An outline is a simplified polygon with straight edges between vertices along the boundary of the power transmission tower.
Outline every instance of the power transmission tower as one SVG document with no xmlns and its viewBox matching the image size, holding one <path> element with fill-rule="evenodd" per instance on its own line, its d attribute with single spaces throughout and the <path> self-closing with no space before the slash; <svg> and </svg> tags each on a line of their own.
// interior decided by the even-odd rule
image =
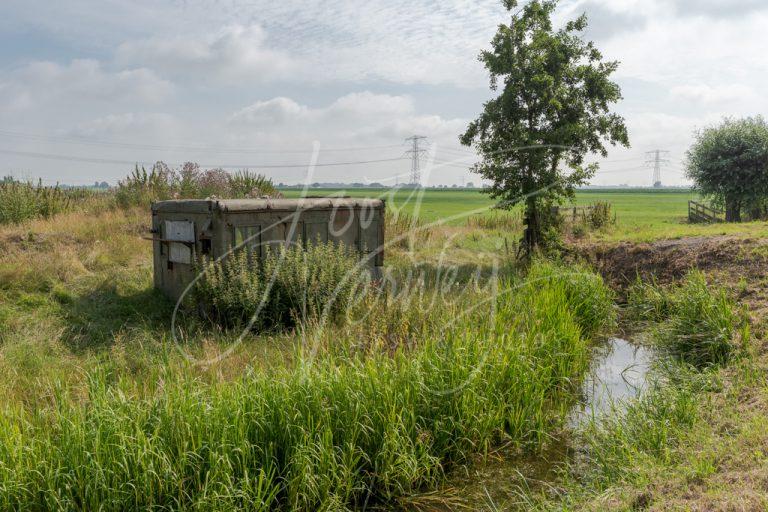
<svg viewBox="0 0 768 512">
<path fill-rule="evenodd" d="M 410 180 L 412 185 L 417 186 L 421 185 L 420 159 L 428 152 L 424 149 L 420 149 L 420 141 L 427 140 L 426 136 L 415 135 L 404 140 L 411 143 L 413 147 L 404 154 L 410 155 L 412 160 L 411 173 Z"/>
<path fill-rule="evenodd" d="M 662 186 L 661 177 L 661 171 L 662 165 L 667 163 L 670 161 L 667 157 L 669 151 L 657 149 L 646 153 L 647 156 L 646 165 L 652 166 L 654 170 L 653 177 L 653 188 L 659 188 Z"/>
</svg>

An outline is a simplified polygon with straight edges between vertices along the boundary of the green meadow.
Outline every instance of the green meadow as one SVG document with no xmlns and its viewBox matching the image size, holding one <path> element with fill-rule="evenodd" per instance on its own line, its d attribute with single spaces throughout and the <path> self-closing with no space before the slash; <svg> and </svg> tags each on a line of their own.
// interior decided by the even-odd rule
<svg viewBox="0 0 768 512">
<path fill-rule="evenodd" d="M 768 225 L 764 222 L 733 224 L 699 225 L 687 223 L 688 201 L 701 201 L 697 194 L 691 191 L 679 189 L 617 189 L 613 190 L 579 190 L 574 203 L 567 202 L 562 206 L 567 209 L 571 205 L 584 206 L 600 202 L 610 203 L 615 223 L 589 235 L 592 240 L 610 242 L 623 241 L 644 242 L 693 236 L 731 235 L 748 237 L 768 235 Z M 500 214 L 499 210 L 494 209 L 494 201 L 477 189 L 427 189 L 422 191 L 410 189 L 310 189 L 307 195 L 318 196 L 343 195 L 354 197 L 375 197 L 387 199 L 388 210 L 394 210 L 412 215 L 416 213 L 420 219 L 426 222 L 450 226 L 460 226 L 470 224 L 479 217 Z M 300 197 L 301 190 L 291 189 L 283 191 L 286 197 Z M 502 214 L 519 216 L 519 210 L 514 209 L 509 213 Z"/>
</svg>

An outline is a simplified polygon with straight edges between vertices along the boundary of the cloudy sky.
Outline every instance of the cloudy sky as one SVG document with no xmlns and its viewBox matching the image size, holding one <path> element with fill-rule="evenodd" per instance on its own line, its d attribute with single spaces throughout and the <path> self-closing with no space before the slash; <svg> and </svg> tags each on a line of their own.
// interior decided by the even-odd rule
<svg viewBox="0 0 768 512">
<path fill-rule="evenodd" d="M 278 182 L 295 183 L 305 179 L 315 144 L 320 148 L 312 181 L 406 181 L 410 163 L 403 157 L 403 139 L 415 133 L 429 137 L 435 160 L 452 163 L 430 171 L 429 184 L 448 184 L 479 180 L 465 170 L 474 156 L 458 145 L 457 137 L 489 96 L 487 76 L 476 55 L 488 45 L 498 23 L 508 17 L 498 0 L 154 0 L 3 0 L 0 22 L 0 174 L 76 184 L 118 180 L 132 168 L 131 162 L 165 161 L 174 165 L 189 160 L 208 166 L 260 169 Z M 593 184 L 650 184 L 652 172 L 644 166 L 645 151 L 669 149 L 669 161 L 662 174 L 665 184 L 683 184 L 682 161 L 693 131 L 729 115 L 768 114 L 768 2 L 761 0 L 562 0 L 557 17 L 561 22 L 586 11 L 591 21 L 587 36 L 597 42 L 607 58 L 622 61 L 617 76 L 625 98 L 616 109 L 626 117 L 633 148 L 612 151 Z"/>
</svg>

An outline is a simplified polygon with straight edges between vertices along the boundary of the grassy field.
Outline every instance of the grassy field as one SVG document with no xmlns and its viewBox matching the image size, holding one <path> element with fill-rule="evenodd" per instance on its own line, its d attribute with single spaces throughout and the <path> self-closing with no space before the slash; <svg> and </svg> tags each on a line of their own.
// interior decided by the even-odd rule
<svg viewBox="0 0 768 512">
<path fill-rule="evenodd" d="M 495 213 L 464 217 L 460 214 L 492 204 L 477 191 L 428 191 L 420 207 L 401 190 L 389 202 L 427 222 L 454 216 L 448 224 L 430 227 L 387 252 L 387 265 L 401 286 L 349 306 L 350 315 L 331 324 L 307 321 L 290 328 L 247 333 L 242 343 L 235 343 L 240 331 L 208 325 L 190 314 L 180 339 L 174 341 L 169 326 L 174 305 L 151 288 L 151 244 L 143 240 L 150 222 L 146 207 L 82 209 L 0 228 L 0 435 L 0 510 L 174 509 L 179 510 L 346 510 L 382 506 L 417 510 L 452 509 L 453 499 L 431 494 L 450 473 L 504 445 L 518 455 L 537 457 L 569 432 L 568 413 L 578 397 L 594 346 L 617 328 L 614 294 L 593 271 L 574 263 L 539 262 L 529 269 L 512 262 L 519 221 L 478 223 Z M 564 469 L 560 498 L 538 493 L 524 479 L 514 490 L 513 507 L 565 510 L 631 508 L 639 490 L 670 474 L 681 488 L 690 478 L 710 478 L 723 459 L 696 467 L 692 448 L 714 457 L 733 456 L 737 447 L 749 447 L 755 466 L 765 458 L 758 453 L 763 431 L 757 412 L 750 409 L 751 427 L 740 445 L 714 451 L 728 419 L 708 416 L 707 401 L 717 401 L 733 417 L 744 415 L 738 399 L 748 386 L 754 392 L 761 361 L 731 299 L 694 276 L 677 292 L 649 285 L 632 294 L 633 314 L 649 333 L 647 343 L 665 354 L 656 393 L 572 436 L 593 457 Z M 583 192 L 578 202 L 611 201 L 618 223 L 586 236 L 589 240 L 652 239 L 685 233 L 760 232 L 762 225 L 697 227 L 681 223 L 688 197 L 685 193 Z M 739 390 L 717 395 L 732 373 L 739 379 Z M 411 225 L 388 225 L 390 235 Z M 659 489 L 656 504 L 671 503 Z"/>
<path fill-rule="evenodd" d="M 372 197 L 386 199 L 388 209 L 400 211 L 412 215 L 417 211 L 420 218 L 428 222 L 443 221 L 449 225 L 464 225 L 468 217 L 472 216 L 473 212 L 484 213 L 493 207 L 494 202 L 486 196 L 475 190 L 433 189 L 426 190 L 406 189 L 312 189 L 306 194 L 312 196 L 324 196 L 342 195 L 354 197 Z M 283 191 L 286 197 L 299 197 L 303 192 L 294 188 Z"/>
<path fill-rule="evenodd" d="M 611 203 L 616 221 L 615 225 L 590 234 L 590 239 L 607 242 L 624 241 L 646 242 L 662 239 L 670 239 L 693 236 L 733 235 L 749 237 L 768 236 L 768 223 L 762 222 L 710 225 L 693 225 L 687 223 L 688 201 L 697 200 L 698 196 L 692 192 L 676 190 L 642 190 L 621 189 L 608 191 L 596 190 L 582 190 L 577 192 L 575 205 L 588 205 L 599 201 Z M 408 189 L 395 191 L 380 189 L 311 189 L 309 195 L 348 195 L 354 197 L 378 197 L 387 199 L 388 208 L 411 214 L 417 211 L 420 218 L 427 222 L 434 222 L 454 226 L 466 225 L 468 221 L 477 217 L 497 214 L 497 210 L 492 209 L 494 202 L 479 190 L 429 189 L 420 196 L 420 192 Z M 285 191 L 286 197 L 299 197 L 300 191 L 293 189 Z"/>
</svg>

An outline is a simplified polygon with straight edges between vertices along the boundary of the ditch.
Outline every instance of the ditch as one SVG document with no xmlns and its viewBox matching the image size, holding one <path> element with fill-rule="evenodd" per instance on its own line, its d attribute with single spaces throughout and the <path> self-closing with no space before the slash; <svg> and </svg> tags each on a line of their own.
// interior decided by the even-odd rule
<svg viewBox="0 0 768 512">
<path fill-rule="evenodd" d="M 505 510 L 518 508 L 525 509 L 526 494 L 534 490 L 555 490 L 552 484 L 559 479 L 567 462 L 576 460 L 584 454 L 571 434 L 585 423 L 602 415 L 614 413 L 642 392 L 656 356 L 651 349 L 632 341 L 618 337 L 612 337 L 595 347 L 590 369 L 581 386 L 581 392 L 568 417 L 567 428 L 539 454 L 521 455 L 515 450 L 502 448 L 454 472 L 440 491 L 414 497 L 415 509 L 422 508 L 421 503 L 433 503 L 429 510 Z"/>
</svg>

